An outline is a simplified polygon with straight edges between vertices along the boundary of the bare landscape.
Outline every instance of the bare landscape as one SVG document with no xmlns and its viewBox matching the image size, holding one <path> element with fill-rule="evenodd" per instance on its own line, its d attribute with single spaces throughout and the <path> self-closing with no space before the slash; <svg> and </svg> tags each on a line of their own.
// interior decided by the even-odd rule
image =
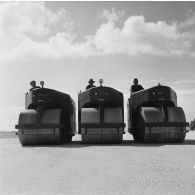
<svg viewBox="0 0 195 195">
<path fill-rule="evenodd" d="M 1 160 L 0 164 L 1 174 L 1 178 L 0 187 L 2 195 L 15 194 L 26 194 L 30 195 L 45 194 L 133 194 L 195 194 L 195 188 L 194 182 L 195 176 L 195 132 L 192 131 L 187 134 L 184 144 L 143 144 L 134 142 L 132 138 L 129 134 L 125 134 L 121 145 L 89 145 L 81 144 L 81 139 L 79 135 L 74 136 L 72 144 L 23 147 L 19 144 L 19 139 L 12 132 L 12 136 L 1 136 L 0 142 L 1 146 Z"/>
</svg>

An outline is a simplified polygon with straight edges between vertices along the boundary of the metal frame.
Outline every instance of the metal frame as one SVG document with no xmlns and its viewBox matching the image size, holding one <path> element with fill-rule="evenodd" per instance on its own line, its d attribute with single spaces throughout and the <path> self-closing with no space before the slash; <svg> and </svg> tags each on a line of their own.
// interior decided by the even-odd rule
<svg viewBox="0 0 195 195">
<path fill-rule="evenodd" d="M 184 127 L 189 126 L 189 123 L 187 122 L 163 122 L 161 123 L 145 123 L 145 127 Z"/>
<path fill-rule="evenodd" d="M 81 125 L 80 123 L 80 128 L 84 128 L 85 129 L 85 133 L 87 136 L 88 132 L 87 134 L 87 129 L 92 128 L 101 128 L 99 129 L 106 128 L 116 128 L 117 130 L 117 134 L 121 133 L 120 132 L 119 128 L 124 128 L 126 126 L 125 123 L 90 123 L 92 124 L 88 123 L 82 123 Z M 123 134 L 125 133 L 123 129 Z"/>
<path fill-rule="evenodd" d="M 18 124 L 20 125 L 15 125 L 15 129 L 49 129 L 52 128 L 50 129 L 58 128 L 63 129 L 67 126 L 64 124 Z"/>
<path fill-rule="evenodd" d="M 80 123 L 80 128 L 124 128 L 126 126 L 125 123 L 82 123 L 81 125 Z"/>
</svg>

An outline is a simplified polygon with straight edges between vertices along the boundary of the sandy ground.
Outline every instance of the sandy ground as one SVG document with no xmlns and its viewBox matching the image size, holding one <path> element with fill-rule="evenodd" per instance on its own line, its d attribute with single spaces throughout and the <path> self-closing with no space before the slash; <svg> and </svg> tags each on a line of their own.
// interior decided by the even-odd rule
<svg viewBox="0 0 195 195">
<path fill-rule="evenodd" d="M 74 194 L 83 195 L 104 194 L 108 195 L 147 194 L 191 194 L 195 195 L 195 132 L 189 132 L 183 144 L 139 144 L 132 141 L 132 136 L 125 134 L 123 144 L 119 145 L 82 145 L 80 142 L 80 135 L 75 136 L 72 143 L 67 145 L 47 146 L 21 147 L 17 137 L 5 137 L 0 139 L 0 195 L 18 194 L 16 195 L 26 194 L 30 195 L 57 194 L 69 195 Z"/>
</svg>

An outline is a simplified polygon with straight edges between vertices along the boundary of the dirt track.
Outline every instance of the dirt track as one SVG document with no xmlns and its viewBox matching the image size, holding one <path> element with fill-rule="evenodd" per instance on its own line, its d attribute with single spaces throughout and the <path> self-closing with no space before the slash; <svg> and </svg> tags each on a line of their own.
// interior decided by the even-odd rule
<svg viewBox="0 0 195 195">
<path fill-rule="evenodd" d="M 189 132 L 186 138 L 186 141 L 182 144 L 139 144 L 132 141 L 132 137 L 128 134 L 124 136 L 124 143 L 121 145 L 82 145 L 80 142 L 80 136 L 75 136 L 72 143 L 67 145 L 51 146 L 21 147 L 17 137 L 13 138 L 0 138 L 0 153 L 1 157 L 0 166 L 0 192 L 2 195 L 15 194 L 26 194 L 30 195 L 45 194 L 76 194 L 80 195 L 87 194 L 109 194 L 107 195 L 132 194 L 195 194 L 195 132 Z"/>
</svg>

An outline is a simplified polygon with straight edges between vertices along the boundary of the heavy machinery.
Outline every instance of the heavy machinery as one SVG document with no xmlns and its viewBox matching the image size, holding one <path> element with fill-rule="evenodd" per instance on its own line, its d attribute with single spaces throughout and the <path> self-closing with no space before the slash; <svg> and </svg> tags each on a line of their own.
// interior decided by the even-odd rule
<svg viewBox="0 0 195 195">
<path fill-rule="evenodd" d="M 193 122 L 192 120 L 190 124 L 190 129 L 193 130 L 195 130 L 195 118 Z"/>
<path fill-rule="evenodd" d="M 59 144 L 69 142 L 72 140 L 72 136 L 74 136 L 76 131 L 75 104 L 70 95 L 54 90 L 43 87 L 44 82 L 41 82 L 42 88 L 37 88 L 32 90 L 28 93 L 26 93 L 25 98 L 25 110 L 20 113 L 19 118 L 18 125 L 15 126 L 16 129 L 18 129 L 18 134 L 20 142 L 23 145 L 49 144 Z"/>
<path fill-rule="evenodd" d="M 186 121 L 185 115 L 183 110 L 181 107 L 177 107 L 177 97 L 176 92 L 169 87 L 159 85 L 148 89 L 136 92 L 131 94 L 131 96 L 128 101 L 128 132 L 132 134 L 135 141 L 146 142 L 183 142 L 185 138 L 186 134 L 186 128 L 189 124 Z"/>
<path fill-rule="evenodd" d="M 83 92 L 79 93 L 78 98 L 78 129 L 79 129 L 78 133 L 81 134 L 82 143 L 120 143 L 122 142 L 125 124 L 124 123 L 124 114 L 123 97 L 122 93 L 112 88 L 102 86 L 102 80 L 100 80 L 100 86 L 98 87 L 91 88 Z"/>
</svg>

